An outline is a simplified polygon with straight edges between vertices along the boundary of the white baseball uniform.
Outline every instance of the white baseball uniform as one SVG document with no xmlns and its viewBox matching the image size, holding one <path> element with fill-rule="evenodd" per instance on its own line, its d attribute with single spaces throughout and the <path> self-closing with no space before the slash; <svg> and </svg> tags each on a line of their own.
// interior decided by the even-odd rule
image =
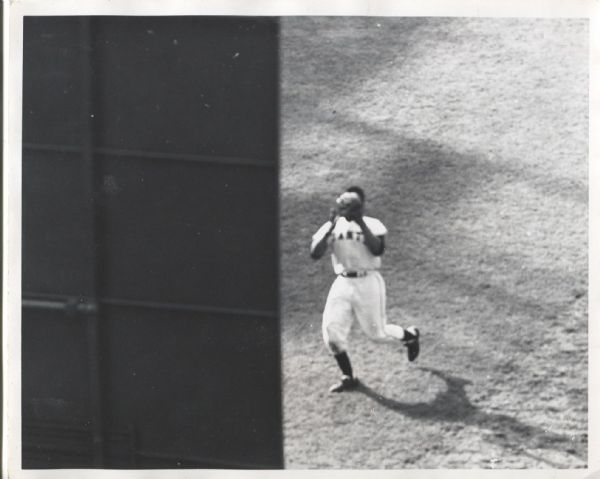
<svg viewBox="0 0 600 479">
<path fill-rule="evenodd" d="M 404 331 L 401 327 L 387 323 L 386 314 L 386 292 L 384 280 L 378 270 L 381 266 L 381 257 L 373 255 L 364 243 L 363 232 L 357 223 L 340 217 L 337 221 L 331 234 L 327 240 L 332 249 L 332 262 L 334 271 L 338 276 L 330 288 L 323 314 L 323 338 L 330 350 L 335 354 L 346 351 L 348 338 L 355 318 L 367 336 L 375 340 L 404 339 Z M 364 216 L 364 222 L 375 236 L 383 236 L 387 234 L 387 229 L 378 219 Z M 312 236 L 313 247 L 326 235 L 331 226 L 331 222 L 327 222 Z"/>
</svg>

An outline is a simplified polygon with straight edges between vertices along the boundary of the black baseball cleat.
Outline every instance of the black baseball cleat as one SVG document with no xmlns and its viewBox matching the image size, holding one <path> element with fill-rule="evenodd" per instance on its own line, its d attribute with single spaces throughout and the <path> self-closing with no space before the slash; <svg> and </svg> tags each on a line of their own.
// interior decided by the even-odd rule
<svg viewBox="0 0 600 479">
<path fill-rule="evenodd" d="M 352 377 L 347 375 L 343 375 L 340 382 L 330 387 L 329 392 L 332 393 L 337 393 L 351 390 L 356 389 L 359 383 L 358 379 L 356 377 Z"/>
<path fill-rule="evenodd" d="M 420 351 L 419 338 L 420 334 L 418 329 L 413 326 L 406 328 L 405 332 L 408 333 L 403 342 L 407 349 L 408 357 L 408 361 L 411 362 L 415 360 L 418 356 Z"/>
</svg>

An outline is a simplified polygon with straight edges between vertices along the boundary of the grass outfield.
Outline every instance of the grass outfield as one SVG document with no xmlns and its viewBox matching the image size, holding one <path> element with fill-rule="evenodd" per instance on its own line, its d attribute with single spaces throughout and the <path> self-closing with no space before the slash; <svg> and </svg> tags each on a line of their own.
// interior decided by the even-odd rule
<svg viewBox="0 0 600 479">
<path fill-rule="evenodd" d="M 281 226 L 285 459 L 287 468 L 509 468 L 584 467 L 587 459 L 587 312 L 588 118 L 587 21 L 574 19 L 475 19 L 307 18 L 282 20 L 282 109 Z M 421 357 L 409 365 L 403 348 L 371 343 L 356 329 L 351 339 L 349 354 L 364 385 L 358 392 L 331 396 L 326 390 L 340 375 L 321 340 L 321 313 L 333 275 L 329 258 L 314 263 L 307 254 L 311 234 L 326 220 L 333 196 L 354 182 L 366 188 L 368 213 L 381 219 L 389 230 L 382 274 L 387 281 L 389 321 L 404 325 L 415 323 L 422 331 Z"/>
</svg>

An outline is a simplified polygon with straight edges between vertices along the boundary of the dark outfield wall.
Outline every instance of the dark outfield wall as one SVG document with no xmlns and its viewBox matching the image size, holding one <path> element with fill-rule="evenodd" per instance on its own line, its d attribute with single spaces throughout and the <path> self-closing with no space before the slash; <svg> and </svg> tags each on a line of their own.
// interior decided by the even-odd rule
<svg viewBox="0 0 600 479">
<path fill-rule="evenodd" d="M 29 17 L 24 25 L 23 196 L 23 466 L 27 468 L 64 467 L 282 467 L 278 298 L 277 152 L 278 146 L 278 27 L 276 19 L 177 17 L 99 17 L 93 18 Z"/>
</svg>

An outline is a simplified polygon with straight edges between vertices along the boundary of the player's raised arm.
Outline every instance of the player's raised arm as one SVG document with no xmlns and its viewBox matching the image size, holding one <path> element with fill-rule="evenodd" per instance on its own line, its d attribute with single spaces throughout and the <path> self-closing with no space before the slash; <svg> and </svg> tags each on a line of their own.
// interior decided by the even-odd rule
<svg viewBox="0 0 600 479">
<path fill-rule="evenodd" d="M 379 236 L 374 235 L 370 228 L 367 225 L 363 217 L 361 216 L 354 220 L 360 227 L 363 233 L 364 241 L 365 245 L 373 255 L 377 256 L 381 256 L 384 252 L 385 248 L 385 241 L 383 235 Z"/>
<path fill-rule="evenodd" d="M 364 239 L 364 244 L 374 256 L 379 256 L 383 254 L 385 247 L 384 235 L 375 235 L 366 223 L 363 214 L 364 203 L 361 198 L 360 200 L 350 201 L 343 211 L 348 220 L 356 222 L 362 230 Z"/>
<path fill-rule="evenodd" d="M 317 260 L 321 258 L 327 249 L 329 238 L 335 226 L 338 217 L 337 210 L 333 209 L 330 212 L 330 217 L 328 222 L 327 222 L 313 235 L 310 248 L 310 254 L 313 259 Z"/>
</svg>

